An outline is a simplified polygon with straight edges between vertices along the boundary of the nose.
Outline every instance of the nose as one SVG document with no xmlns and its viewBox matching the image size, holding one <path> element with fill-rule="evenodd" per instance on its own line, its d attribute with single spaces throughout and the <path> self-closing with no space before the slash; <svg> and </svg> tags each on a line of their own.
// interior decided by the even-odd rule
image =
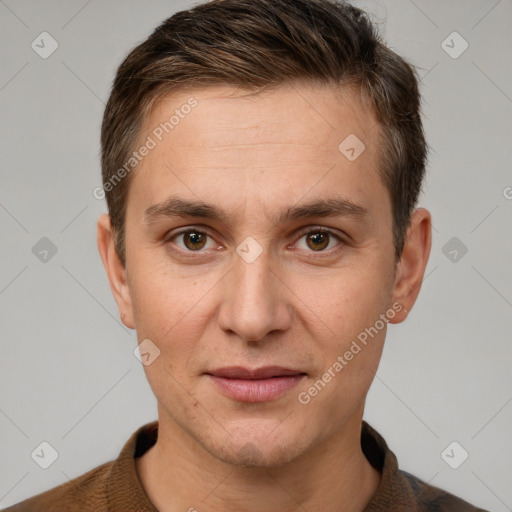
<svg viewBox="0 0 512 512">
<path fill-rule="evenodd" d="M 288 289 L 270 267 L 269 259 L 264 253 L 255 261 L 249 263 L 236 255 L 233 269 L 223 281 L 222 298 L 218 317 L 219 325 L 223 330 L 231 335 L 235 334 L 244 341 L 249 342 L 261 341 L 271 333 L 284 332 L 290 327 L 292 319 L 292 313 Z"/>
</svg>

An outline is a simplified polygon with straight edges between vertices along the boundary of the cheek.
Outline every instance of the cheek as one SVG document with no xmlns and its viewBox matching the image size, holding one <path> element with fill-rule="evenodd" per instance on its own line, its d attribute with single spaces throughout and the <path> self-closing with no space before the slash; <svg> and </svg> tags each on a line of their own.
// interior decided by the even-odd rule
<svg viewBox="0 0 512 512">
<path fill-rule="evenodd" d="M 381 356 L 388 323 L 379 316 L 386 313 L 385 301 L 376 293 L 361 292 L 357 289 L 345 287 L 342 293 L 331 290 L 332 294 L 329 300 L 318 300 L 315 305 L 325 325 L 320 327 L 318 320 L 311 319 L 311 335 L 314 340 L 317 353 L 321 354 L 321 363 L 318 368 L 318 372 L 312 376 L 299 391 L 298 399 L 300 403 L 312 408 L 323 422 L 330 425 L 336 424 L 335 419 L 341 421 L 354 412 L 363 402 L 376 373 Z"/>
<path fill-rule="evenodd" d="M 301 294 L 306 307 L 302 308 L 305 316 L 302 320 L 314 341 L 315 349 L 320 356 L 320 363 L 318 370 L 301 390 L 305 394 L 301 395 L 304 401 L 312 401 L 316 410 L 324 410 L 331 414 L 342 416 L 358 407 L 364 398 L 377 370 L 386 334 L 387 322 L 381 319 L 381 314 L 386 314 L 391 293 L 391 280 L 383 265 L 379 267 L 364 266 L 365 269 L 345 268 L 327 278 L 314 280 L 304 278 L 301 285 L 297 280 L 297 295 Z M 331 409 L 333 403 L 340 404 L 335 410 Z"/>
<path fill-rule="evenodd" d="M 160 350 L 160 356 L 154 365 L 144 367 L 152 387 L 159 382 L 163 385 L 169 380 L 169 373 L 184 382 L 197 373 L 197 354 L 201 347 L 201 341 L 207 337 L 205 333 L 214 316 L 216 305 L 216 285 L 223 276 L 217 272 L 205 272 L 200 276 L 188 276 L 155 265 L 146 267 L 151 271 L 145 271 L 142 266 L 134 272 L 131 284 L 134 316 L 139 343 L 148 337 Z"/>
<path fill-rule="evenodd" d="M 213 286 L 208 278 L 184 278 L 153 266 L 151 271 L 133 272 L 136 277 L 132 279 L 132 301 L 138 339 L 139 343 L 148 338 L 158 347 L 159 355 L 152 364 L 143 367 L 148 381 L 155 395 L 161 402 L 173 397 L 177 400 L 187 401 L 186 393 L 181 396 L 190 374 L 199 340 L 203 337 L 207 319 L 212 308 L 211 297 L 207 290 Z"/>
<path fill-rule="evenodd" d="M 391 286 L 392 280 L 382 270 L 380 273 L 366 267 L 362 269 L 344 268 L 327 276 L 313 278 L 309 276 L 303 276 L 295 280 L 294 290 L 304 305 L 302 309 L 309 319 L 308 326 L 312 333 L 316 333 L 315 339 L 322 340 L 337 349 L 342 349 L 349 340 L 356 338 L 358 334 L 366 328 L 372 326 L 387 309 L 392 290 Z"/>
<path fill-rule="evenodd" d="M 136 325 L 139 336 L 152 337 L 163 340 L 174 331 L 186 324 L 190 330 L 195 323 L 194 318 L 203 309 L 208 301 L 208 291 L 214 284 L 213 278 L 207 275 L 199 276 L 185 276 L 175 271 L 167 265 L 154 263 L 146 265 L 134 265 L 131 269 L 130 290 Z"/>
</svg>

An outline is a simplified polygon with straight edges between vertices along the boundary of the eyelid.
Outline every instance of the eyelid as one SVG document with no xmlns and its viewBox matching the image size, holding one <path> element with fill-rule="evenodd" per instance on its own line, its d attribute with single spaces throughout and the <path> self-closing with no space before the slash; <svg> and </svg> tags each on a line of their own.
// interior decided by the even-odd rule
<svg viewBox="0 0 512 512">
<path fill-rule="evenodd" d="M 327 233 L 336 237 L 340 239 L 341 241 L 341 235 L 338 234 L 336 230 L 332 229 L 325 226 L 317 225 L 310 225 L 300 229 L 296 234 L 297 237 L 298 235 L 302 236 L 306 234 L 314 232 L 318 232 Z"/>
<path fill-rule="evenodd" d="M 207 228 L 201 226 L 189 225 L 181 228 L 177 228 L 174 230 L 172 230 L 165 235 L 165 240 L 169 240 L 181 234 L 189 232 L 196 232 L 201 234 L 205 234 L 211 237 L 210 233 L 209 233 Z"/>
</svg>

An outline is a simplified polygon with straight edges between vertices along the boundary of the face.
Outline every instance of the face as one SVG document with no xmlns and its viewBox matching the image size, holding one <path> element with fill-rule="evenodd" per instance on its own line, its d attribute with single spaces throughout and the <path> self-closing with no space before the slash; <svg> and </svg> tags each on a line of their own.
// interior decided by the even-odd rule
<svg viewBox="0 0 512 512">
<path fill-rule="evenodd" d="M 404 308 L 412 306 L 399 277 L 406 275 L 395 267 L 390 196 L 379 174 L 378 129 L 372 114 L 363 108 L 350 90 L 290 85 L 251 96 L 229 87 L 214 87 L 171 95 L 158 103 L 145 123 L 142 141 L 149 137 L 156 143 L 140 162 L 130 185 L 126 218 L 126 268 L 114 261 L 107 269 L 125 325 L 137 329 L 138 341 L 149 340 L 151 363 L 143 368 L 159 404 L 160 424 L 187 435 L 216 458 L 234 464 L 277 466 L 302 455 L 335 435 L 356 419 L 360 423 L 365 397 L 379 363 L 388 321 L 399 322 Z M 424 247 L 422 257 L 416 274 L 423 272 L 426 262 Z M 161 128 L 176 113 L 171 130 Z"/>
</svg>

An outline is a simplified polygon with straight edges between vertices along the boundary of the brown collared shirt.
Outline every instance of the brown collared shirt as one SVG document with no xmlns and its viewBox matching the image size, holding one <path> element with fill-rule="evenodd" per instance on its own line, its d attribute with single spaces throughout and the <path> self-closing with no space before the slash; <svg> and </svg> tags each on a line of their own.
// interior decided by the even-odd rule
<svg viewBox="0 0 512 512">
<path fill-rule="evenodd" d="M 158 431 L 158 422 L 152 422 L 138 429 L 125 444 L 116 460 L 104 464 L 70 481 L 37 495 L 9 508 L 5 512 L 158 512 L 147 496 L 137 475 L 135 459 L 145 453 L 156 442 Z M 440 489 L 426 483 L 404 471 L 399 470 L 396 457 L 388 447 L 384 439 L 367 423 L 363 421 L 361 443 L 363 451 L 368 460 L 382 475 L 379 487 L 363 512 L 486 512 Z"/>
</svg>

